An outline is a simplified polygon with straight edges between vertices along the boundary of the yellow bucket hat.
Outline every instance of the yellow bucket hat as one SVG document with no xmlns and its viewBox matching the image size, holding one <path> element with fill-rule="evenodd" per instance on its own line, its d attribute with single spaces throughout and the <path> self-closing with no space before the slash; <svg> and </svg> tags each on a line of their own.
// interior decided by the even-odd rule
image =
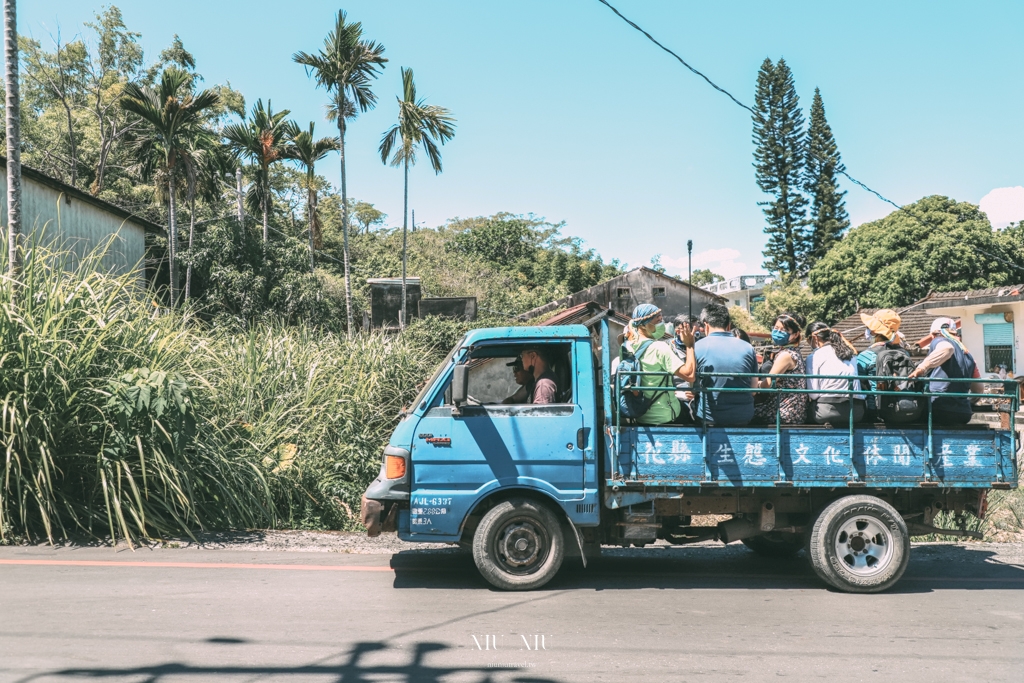
<svg viewBox="0 0 1024 683">
<path fill-rule="evenodd" d="M 894 339 L 901 324 L 901 318 L 897 312 L 891 309 L 880 309 L 871 314 L 860 313 L 860 317 L 864 325 L 873 333 L 884 337 L 891 342 Z"/>
</svg>

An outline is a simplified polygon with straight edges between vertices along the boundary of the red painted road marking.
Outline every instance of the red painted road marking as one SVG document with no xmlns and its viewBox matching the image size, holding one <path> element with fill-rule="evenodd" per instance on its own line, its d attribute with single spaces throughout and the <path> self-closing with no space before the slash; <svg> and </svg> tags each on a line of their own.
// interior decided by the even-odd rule
<svg viewBox="0 0 1024 683">
<path fill-rule="evenodd" d="M 28 559 L 0 559 L 0 565 L 78 566 L 83 567 L 148 567 L 171 568 L 205 568 L 228 569 L 257 569 L 317 571 L 393 572 L 392 567 L 376 566 L 303 565 L 299 564 L 228 563 L 200 562 L 160 562 L 124 561 L 55 560 Z"/>
</svg>

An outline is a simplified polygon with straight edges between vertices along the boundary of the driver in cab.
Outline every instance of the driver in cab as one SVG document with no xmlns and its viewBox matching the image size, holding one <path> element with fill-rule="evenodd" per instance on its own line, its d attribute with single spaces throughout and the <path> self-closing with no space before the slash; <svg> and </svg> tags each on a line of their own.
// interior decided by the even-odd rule
<svg viewBox="0 0 1024 683">
<path fill-rule="evenodd" d="M 542 347 L 531 347 L 523 350 L 521 356 L 522 364 L 528 375 L 533 377 L 534 383 L 529 403 L 538 404 L 547 404 L 556 403 L 559 389 L 555 375 L 550 368 L 551 364 L 546 352 Z"/>
</svg>

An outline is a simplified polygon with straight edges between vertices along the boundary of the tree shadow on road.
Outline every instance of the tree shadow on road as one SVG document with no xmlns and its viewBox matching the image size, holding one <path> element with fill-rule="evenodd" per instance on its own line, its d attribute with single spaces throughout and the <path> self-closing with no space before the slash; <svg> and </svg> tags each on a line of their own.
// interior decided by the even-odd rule
<svg viewBox="0 0 1024 683">
<path fill-rule="evenodd" d="M 249 681 L 256 679 L 286 680 L 293 677 L 326 683 L 366 683 L 383 680 L 405 683 L 438 683 L 443 679 L 455 675 L 461 680 L 478 683 L 561 683 L 558 679 L 523 674 L 529 665 L 509 665 L 503 662 L 479 665 L 452 666 L 432 665 L 427 660 L 431 654 L 453 650 L 450 646 L 435 642 L 418 642 L 413 645 L 410 660 L 401 664 L 387 663 L 397 652 L 406 652 L 409 648 L 405 645 L 400 650 L 380 641 L 363 641 L 355 644 L 344 656 L 340 663 L 319 662 L 295 666 L 228 665 L 204 666 L 177 662 L 135 667 L 112 667 L 72 668 L 38 673 L 22 679 L 17 683 L 32 683 L 36 681 L 71 681 L 92 680 L 117 681 L 143 681 L 147 683 L 168 683 L 182 681 L 238 680 Z M 239 639 L 218 639 L 220 643 L 241 644 L 246 641 Z"/>
</svg>

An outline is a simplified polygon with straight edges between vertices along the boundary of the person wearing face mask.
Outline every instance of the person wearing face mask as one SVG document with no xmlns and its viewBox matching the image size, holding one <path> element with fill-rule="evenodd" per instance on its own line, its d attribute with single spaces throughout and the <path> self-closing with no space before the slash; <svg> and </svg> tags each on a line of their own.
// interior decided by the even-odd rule
<svg viewBox="0 0 1024 683">
<path fill-rule="evenodd" d="M 652 304 L 641 304 L 634 309 L 630 324 L 632 337 L 623 344 L 632 353 L 643 344 L 651 339 L 639 359 L 642 372 L 661 372 L 679 376 L 690 367 L 690 373 L 694 364 L 692 349 L 694 341 L 689 324 L 680 325 L 678 334 L 682 335 L 681 342 L 686 350 L 685 359 L 680 359 L 673 351 L 669 343 L 663 340 L 666 331 L 661 310 Z M 645 413 L 636 420 L 641 424 L 656 425 L 671 423 L 681 416 L 682 408 L 673 391 L 656 392 L 657 397 Z M 667 386 L 666 378 L 652 375 L 643 375 L 640 386 Z"/>
<path fill-rule="evenodd" d="M 848 424 L 852 405 L 854 422 L 858 422 L 863 418 L 865 410 L 864 396 L 830 392 L 861 389 L 860 381 L 855 379 L 858 373 L 855 360 L 856 350 L 841 332 L 822 322 L 814 322 L 805 330 L 812 350 L 807 359 L 808 374 L 829 376 L 850 377 L 852 380 L 808 378 L 808 389 L 819 392 L 809 394 L 809 416 L 815 424 L 831 424 L 837 428 Z"/>
<path fill-rule="evenodd" d="M 804 318 L 798 314 L 785 312 L 778 315 L 772 330 L 772 341 L 779 348 L 768 374 L 774 376 L 759 380 L 758 388 L 769 388 L 773 386 L 791 389 L 806 389 L 806 380 L 802 378 L 786 378 L 785 375 L 805 375 L 804 359 L 798 349 L 801 339 L 801 331 L 804 325 Z M 762 393 L 755 405 L 755 423 L 764 424 L 773 424 L 776 418 L 776 410 L 780 413 L 781 424 L 802 424 L 806 418 L 807 395 L 802 393 L 772 394 Z"/>
</svg>

